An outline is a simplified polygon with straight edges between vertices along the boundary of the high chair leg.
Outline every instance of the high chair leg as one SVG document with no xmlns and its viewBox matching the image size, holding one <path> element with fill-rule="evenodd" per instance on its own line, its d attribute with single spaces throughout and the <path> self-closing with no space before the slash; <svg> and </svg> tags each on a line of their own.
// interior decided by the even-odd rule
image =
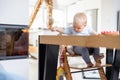
<svg viewBox="0 0 120 80">
<path fill-rule="evenodd" d="M 64 58 L 64 62 L 63 66 L 65 73 L 66 80 L 72 80 L 72 78 L 69 65 L 68 62 L 66 53 L 63 54 Z"/>
<path fill-rule="evenodd" d="M 98 70 L 101 80 L 107 80 L 106 75 L 105 75 L 103 67 L 99 67 L 101 68 L 98 68 Z M 100 60 L 95 63 L 100 64 L 101 64 L 101 60 Z"/>
</svg>

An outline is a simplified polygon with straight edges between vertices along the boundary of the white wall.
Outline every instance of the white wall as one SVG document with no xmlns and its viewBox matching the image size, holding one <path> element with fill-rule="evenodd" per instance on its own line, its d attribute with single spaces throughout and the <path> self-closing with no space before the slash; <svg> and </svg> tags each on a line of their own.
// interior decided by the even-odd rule
<svg viewBox="0 0 120 80">
<path fill-rule="evenodd" d="M 117 26 L 117 15 L 116 17 L 117 13 L 117 7 L 119 6 L 115 6 L 119 4 L 118 3 L 120 4 L 118 1 L 119 0 L 102 0 L 101 3 L 102 4 L 101 7 L 101 30 L 116 30 Z M 117 3 L 117 4 L 116 5 L 116 3 Z"/>
<path fill-rule="evenodd" d="M 0 24 L 16 24 L 20 25 L 18 24 L 23 25 L 28 25 L 28 21 L 29 17 L 28 14 L 29 16 L 29 5 L 27 4 L 29 4 L 28 0 L 0 0 Z"/>
<path fill-rule="evenodd" d="M 86 10 L 94 9 L 98 9 L 98 20 L 97 31 L 99 32 L 107 30 L 107 31 L 110 30 L 112 31 L 117 29 L 117 11 L 120 10 L 119 4 L 120 6 L 120 0 L 91 0 L 93 1 L 89 0 L 82 0 L 84 1 L 79 1 L 78 3 L 68 7 L 67 22 L 72 22 L 73 17 L 75 13 L 80 12 Z"/>
<path fill-rule="evenodd" d="M 73 21 L 68 19 L 70 17 L 72 16 L 72 18 L 75 14 L 75 13 L 87 10 L 94 9 L 99 9 L 101 4 L 100 5 L 100 0 L 91 0 L 93 1 L 89 0 L 82 0 L 84 1 L 79 1 L 78 3 L 71 6 L 69 6 L 67 11 L 70 12 L 66 15 L 69 17 L 67 18 L 69 23 L 69 21 Z M 93 4 L 94 4 L 94 5 L 93 6 Z"/>
<path fill-rule="evenodd" d="M 116 4 L 116 9 L 119 10 L 120 10 L 120 0 L 115 0 Z"/>
</svg>

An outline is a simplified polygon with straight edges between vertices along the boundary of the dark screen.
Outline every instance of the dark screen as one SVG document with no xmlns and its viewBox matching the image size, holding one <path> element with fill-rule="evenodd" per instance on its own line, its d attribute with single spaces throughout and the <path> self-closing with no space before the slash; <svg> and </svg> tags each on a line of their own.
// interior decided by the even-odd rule
<svg viewBox="0 0 120 80">
<path fill-rule="evenodd" d="M 22 29 L 18 29 L 12 28 L 13 29 L 7 28 L 0 28 L 0 59 L 7 59 L 20 58 L 28 56 L 28 32 L 23 32 Z"/>
</svg>

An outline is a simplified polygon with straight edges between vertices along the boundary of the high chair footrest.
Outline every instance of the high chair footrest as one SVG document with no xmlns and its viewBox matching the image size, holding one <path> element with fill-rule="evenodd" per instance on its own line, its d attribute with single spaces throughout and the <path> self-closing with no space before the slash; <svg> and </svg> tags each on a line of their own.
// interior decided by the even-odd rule
<svg viewBox="0 0 120 80">
<path fill-rule="evenodd" d="M 109 67 L 113 65 L 111 64 L 107 64 L 99 66 L 87 67 L 80 68 L 76 67 L 70 67 L 70 69 L 71 69 L 84 70 L 93 69 L 98 68 L 96 69 L 103 67 Z"/>
</svg>

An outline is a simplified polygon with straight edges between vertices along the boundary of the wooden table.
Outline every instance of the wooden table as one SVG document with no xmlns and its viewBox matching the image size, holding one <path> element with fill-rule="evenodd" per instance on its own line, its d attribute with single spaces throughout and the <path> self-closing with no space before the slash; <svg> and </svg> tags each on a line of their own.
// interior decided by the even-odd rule
<svg viewBox="0 0 120 80">
<path fill-rule="evenodd" d="M 106 72 L 107 80 L 118 80 L 119 73 L 120 59 L 120 36 L 110 35 L 106 35 L 90 36 L 74 36 L 70 35 L 68 36 L 54 36 L 46 35 L 42 35 L 40 36 L 39 37 L 39 65 L 40 63 L 39 70 L 39 74 L 40 74 L 39 76 L 40 80 L 56 80 L 55 75 L 56 77 L 57 61 L 58 59 L 59 45 L 71 45 L 78 46 L 95 47 L 105 47 L 106 49 L 106 63 L 113 64 L 113 66 L 111 67 L 106 68 Z"/>
</svg>

